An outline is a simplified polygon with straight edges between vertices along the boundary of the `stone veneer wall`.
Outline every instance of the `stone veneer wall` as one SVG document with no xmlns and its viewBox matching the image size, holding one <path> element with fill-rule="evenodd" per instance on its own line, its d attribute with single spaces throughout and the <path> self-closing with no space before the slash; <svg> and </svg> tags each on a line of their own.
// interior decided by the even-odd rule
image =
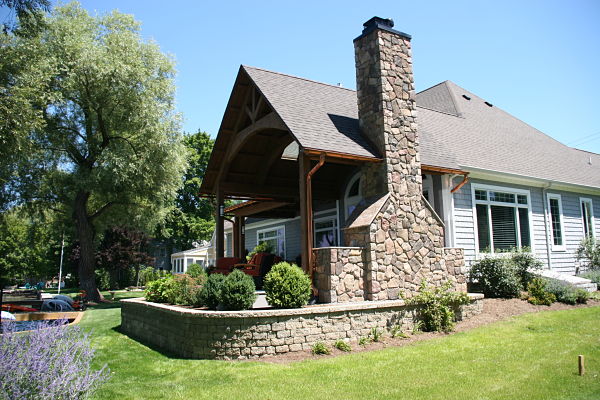
<svg viewBox="0 0 600 400">
<path fill-rule="evenodd" d="M 416 293 L 422 280 L 436 284 L 448 280 L 453 281 L 457 290 L 466 290 L 462 253 L 459 249 L 445 250 L 444 245 L 444 229 L 422 198 L 422 183 L 414 83 L 413 79 L 410 37 L 392 29 L 391 20 L 368 20 L 362 35 L 354 40 L 356 65 L 359 120 L 362 131 L 378 149 L 385 159 L 382 163 L 364 167 L 361 178 L 362 191 L 365 198 L 379 198 L 389 192 L 389 197 L 368 225 L 345 229 L 346 245 L 365 247 L 365 258 L 366 298 L 370 300 L 397 299 L 401 291 L 407 298 Z"/>
<path fill-rule="evenodd" d="M 197 310 L 146 302 L 142 299 L 122 300 L 121 314 L 122 318 L 121 328 L 125 333 L 153 346 L 181 357 L 207 359 L 247 359 L 298 351 L 309 350 L 317 342 L 333 343 L 340 339 L 352 342 L 369 335 L 372 328 L 387 329 L 397 325 L 404 331 L 411 331 L 415 326 L 416 306 L 406 306 L 403 301 L 361 302 L 309 307 L 289 310 L 253 310 L 220 312 Z M 483 295 L 471 294 L 471 303 L 460 307 L 456 314 L 460 320 L 483 312 Z"/>
<path fill-rule="evenodd" d="M 365 268 L 364 253 L 362 248 L 358 247 L 329 247 L 325 248 L 317 248 L 313 249 L 315 264 L 315 283 L 318 290 L 318 298 L 320 303 L 329 303 L 362 301 L 366 300 L 364 293 Z"/>
</svg>

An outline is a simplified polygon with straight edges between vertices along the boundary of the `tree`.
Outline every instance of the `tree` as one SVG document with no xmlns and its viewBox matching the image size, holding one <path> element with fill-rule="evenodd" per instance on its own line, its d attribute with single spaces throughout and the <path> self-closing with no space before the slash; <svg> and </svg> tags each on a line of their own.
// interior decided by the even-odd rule
<svg viewBox="0 0 600 400">
<path fill-rule="evenodd" d="M 29 17 L 32 17 L 40 20 L 42 15 L 40 11 L 49 11 L 50 7 L 50 0 L 0 0 L 0 7 L 6 7 L 14 11 L 17 17 L 22 20 Z M 10 19 L 3 25 L 2 29 L 4 33 L 7 33 L 15 28 Z"/>
<path fill-rule="evenodd" d="M 111 288 L 117 288 L 119 280 L 119 274 L 125 271 L 129 268 L 134 268 L 136 273 L 135 282 L 138 278 L 140 266 L 149 264 L 153 262 L 153 258 L 147 254 L 147 250 L 149 241 L 149 237 L 141 231 L 132 230 L 125 227 L 114 227 L 105 231 L 104 236 L 100 244 L 97 254 L 97 258 L 98 266 L 108 271 L 111 278 Z"/>
<path fill-rule="evenodd" d="M 28 280 L 35 279 L 36 281 L 57 275 L 60 258 L 61 235 L 59 222 L 53 213 L 47 213 L 40 215 L 32 215 L 20 208 L 15 208 L 0 214 L 0 287 L 7 283 L 14 284 L 21 284 Z"/>
<path fill-rule="evenodd" d="M 11 200 L 18 202 L 36 202 L 63 212 L 70 217 L 80 249 L 78 268 L 80 285 L 94 301 L 101 298 L 95 283 L 95 253 L 97 242 L 96 231 L 125 222 L 131 227 L 149 229 L 164 217 L 180 184 L 180 179 L 186 168 L 185 149 L 181 142 L 179 119 L 174 112 L 174 62 L 161 52 L 157 44 L 144 42 L 140 35 L 140 25 L 131 16 L 115 12 L 101 17 L 92 17 L 75 2 L 53 10 L 40 24 L 29 23 L 19 27 L 20 35 L 4 35 L 0 55 L 3 86 L 0 90 L 0 110 L 22 114 L 17 120 L 19 129 L 26 132 L 29 152 L 3 184 L 3 192 L 16 193 Z"/>
<path fill-rule="evenodd" d="M 189 167 L 183 178 L 183 185 L 177 193 L 175 200 L 175 206 L 165 220 L 164 224 L 158 225 L 157 236 L 162 239 L 167 239 L 170 253 L 175 248 L 184 250 L 192 247 L 192 242 L 210 239 L 214 227 L 213 206 L 209 199 L 199 197 L 199 191 L 208 163 L 214 142 L 206 132 L 199 131 L 185 137 L 184 143 L 188 150 Z"/>
</svg>

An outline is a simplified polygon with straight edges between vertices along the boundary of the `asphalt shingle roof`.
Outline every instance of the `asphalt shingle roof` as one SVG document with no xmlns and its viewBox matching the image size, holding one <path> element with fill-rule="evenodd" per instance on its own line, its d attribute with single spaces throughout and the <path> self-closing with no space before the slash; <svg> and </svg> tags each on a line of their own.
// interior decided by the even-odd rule
<svg viewBox="0 0 600 400">
<path fill-rule="evenodd" d="M 554 181 L 600 188 L 600 155 L 568 147 L 495 106 L 488 106 L 482 99 L 448 80 L 417 94 L 418 117 L 422 163 L 438 167 L 486 170 Z M 369 157 L 379 157 L 359 131 L 356 91 L 269 71 L 245 66 L 245 70 L 296 138 L 302 147 Z"/>
</svg>

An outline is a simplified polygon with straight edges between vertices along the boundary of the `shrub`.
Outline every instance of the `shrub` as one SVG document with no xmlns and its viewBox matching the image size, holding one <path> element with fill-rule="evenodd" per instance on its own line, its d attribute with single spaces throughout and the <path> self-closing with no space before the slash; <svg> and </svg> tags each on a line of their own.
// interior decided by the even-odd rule
<svg viewBox="0 0 600 400">
<path fill-rule="evenodd" d="M 322 342 L 316 342 L 312 347 L 312 353 L 316 355 L 329 355 L 331 352 L 327 345 Z"/>
<path fill-rule="evenodd" d="M 422 324 L 421 328 L 425 331 L 450 332 L 453 328 L 455 315 L 453 308 L 459 305 L 469 303 L 469 299 L 466 293 L 451 291 L 452 283 L 448 281 L 439 287 L 428 287 L 425 281 L 422 281 L 419 293 L 414 297 L 408 300 L 406 304 L 416 305 L 420 305 L 418 312 L 419 319 Z"/>
<path fill-rule="evenodd" d="M 472 265 L 470 272 L 470 281 L 476 281 L 478 286 L 483 292 L 486 297 L 494 297 L 511 298 L 518 297 L 521 290 L 521 281 L 513 264 L 509 259 L 503 258 L 486 258 Z"/>
<path fill-rule="evenodd" d="M 582 277 L 590 280 L 594 283 L 596 283 L 600 288 L 600 270 L 590 270 L 585 272 L 580 275 Z"/>
<path fill-rule="evenodd" d="M 273 253 L 274 251 L 273 245 L 269 242 L 263 241 L 259 243 L 258 243 L 252 251 L 246 256 L 248 262 L 249 261 L 250 261 L 253 256 L 258 253 L 264 252 L 265 253 Z"/>
<path fill-rule="evenodd" d="M 531 272 L 534 270 L 541 269 L 543 265 L 542 262 L 535 258 L 535 256 L 528 250 L 520 250 L 522 251 L 515 250 L 511 258 L 511 261 L 514 266 L 516 270 L 516 273 L 519 278 L 521 282 L 521 289 L 525 290 L 530 281 L 536 276 Z"/>
<path fill-rule="evenodd" d="M 225 308 L 229 310 L 240 310 L 249 309 L 253 304 L 256 298 L 254 281 L 251 277 L 240 270 L 235 270 L 228 275 L 222 285 L 220 296 L 220 299 Z"/>
<path fill-rule="evenodd" d="M 577 258 L 579 260 L 586 260 L 587 264 L 587 268 L 591 270 L 600 270 L 600 239 L 598 242 L 591 236 L 584 239 L 580 244 L 576 252 Z"/>
<path fill-rule="evenodd" d="M 555 295 L 556 301 L 564 303 L 573 305 L 579 303 L 586 303 L 589 298 L 589 293 L 582 289 L 579 289 L 572 285 L 554 279 L 550 279 L 546 281 L 546 291 Z"/>
<path fill-rule="evenodd" d="M 547 280 L 538 277 L 531 280 L 527 288 L 529 296 L 527 300 L 532 304 L 537 305 L 550 305 L 557 300 L 555 294 L 551 293 L 547 290 Z"/>
<path fill-rule="evenodd" d="M 151 302 L 164 303 L 169 302 L 172 295 L 173 288 L 175 283 L 172 276 L 168 276 L 154 281 L 149 282 L 146 286 L 145 295 L 146 300 Z"/>
<path fill-rule="evenodd" d="M 182 274 L 175 276 L 172 280 L 173 284 L 167 295 L 169 303 L 179 305 L 191 305 L 196 303 L 196 293 L 198 290 L 195 285 L 195 281 L 186 275 Z"/>
<path fill-rule="evenodd" d="M 92 370 L 91 365 L 95 351 L 90 347 L 89 333 L 82 331 L 78 326 L 68 326 L 63 321 L 59 323 L 42 323 L 34 330 L 27 333 L 16 333 L 12 322 L 3 323 L 4 330 L 0 338 L 0 399 L 86 399 L 104 382 L 109 379 L 110 373 L 106 365 L 99 370 Z"/>
<path fill-rule="evenodd" d="M 146 266 L 148 267 L 141 268 L 139 272 L 139 284 L 143 286 L 147 285 L 149 282 L 154 281 L 160 278 L 161 277 L 161 273 L 151 266 Z"/>
<path fill-rule="evenodd" d="M 206 280 L 207 274 L 205 270 L 201 265 L 197 264 L 192 264 L 188 266 L 187 270 L 187 274 L 191 277 L 195 279 Z"/>
<path fill-rule="evenodd" d="M 577 304 L 585 304 L 590 298 L 590 293 L 583 289 L 579 288 L 575 290 L 576 300 Z"/>
<path fill-rule="evenodd" d="M 221 300 L 221 290 L 224 282 L 226 278 L 226 276 L 222 274 L 211 274 L 204 285 L 200 294 L 200 303 L 210 309 L 216 309 Z"/>
<path fill-rule="evenodd" d="M 110 290 L 111 288 L 110 275 L 109 273 L 106 269 L 102 268 L 95 271 L 96 283 L 99 290 Z"/>
<path fill-rule="evenodd" d="M 264 288 L 267 300 L 270 305 L 276 308 L 297 308 L 307 304 L 311 294 L 311 282 L 309 276 L 303 272 L 297 265 L 282 262 L 273 266 L 268 274 L 264 277 Z"/>
<path fill-rule="evenodd" d="M 340 339 L 335 342 L 334 347 L 341 351 L 345 352 L 349 352 L 353 350 L 352 349 L 350 345 L 346 342 Z"/>
</svg>

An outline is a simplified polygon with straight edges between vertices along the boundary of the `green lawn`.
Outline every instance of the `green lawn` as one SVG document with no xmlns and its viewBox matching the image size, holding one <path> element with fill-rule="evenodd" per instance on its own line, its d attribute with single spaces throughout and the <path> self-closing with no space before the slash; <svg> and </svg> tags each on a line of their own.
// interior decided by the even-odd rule
<svg viewBox="0 0 600 400">
<path fill-rule="evenodd" d="M 81 324 L 84 328 L 93 328 L 93 344 L 97 349 L 97 365 L 108 363 L 114 376 L 97 394 L 97 399 L 320 399 L 596 399 L 600 399 L 600 307 L 587 308 L 525 315 L 481 328 L 403 347 L 352 354 L 335 358 L 310 360 L 284 365 L 278 365 L 259 362 L 234 362 L 189 360 L 167 357 L 119 333 L 120 316 L 118 308 L 104 308 L 89 310 Z M 583 378 L 577 375 L 577 354 L 585 354 L 587 374 Z M 123 297 L 132 294 L 118 293 Z"/>
</svg>

